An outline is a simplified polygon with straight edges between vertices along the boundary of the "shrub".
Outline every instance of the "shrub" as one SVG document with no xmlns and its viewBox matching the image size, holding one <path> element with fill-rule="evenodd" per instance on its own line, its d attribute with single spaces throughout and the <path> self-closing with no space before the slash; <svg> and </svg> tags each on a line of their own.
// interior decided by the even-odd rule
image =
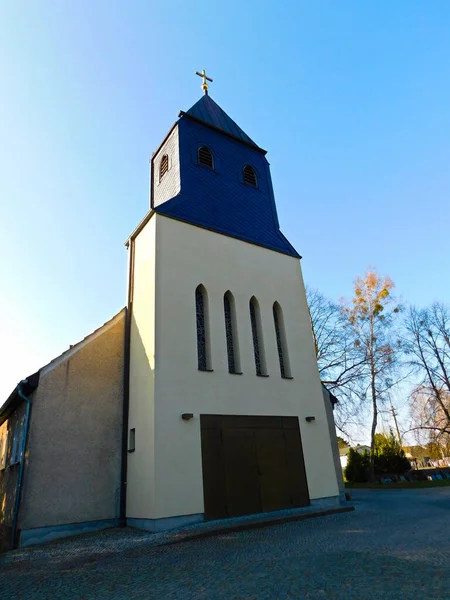
<svg viewBox="0 0 450 600">
<path fill-rule="evenodd" d="M 411 469 L 411 467 L 402 448 L 394 435 L 391 431 L 389 434 L 376 434 L 375 438 L 374 459 L 374 470 L 376 476 L 393 475 L 402 475 Z M 345 476 L 347 480 L 352 483 L 361 483 L 368 482 L 370 478 L 370 455 L 367 451 L 360 453 L 354 449 L 350 448 L 348 456 L 348 463 L 345 469 Z"/>
<path fill-rule="evenodd" d="M 402 448 L 391 430 L 390 434 L 376 434 L 375 438 L 374 461 L 375 475 L 384 475 L 389 474 L 402 475 L 411 468 L 409 461 L 408 461 Z"/>
<path fill-rule="evenodd" d="M 348 455 L 348 462 L 345 471 L 345 478 L 352 483 L 363 483 L 369 481 L 370 465 L 370 456 L 368 452 L 359 453 L 354 449 L 350 447 Z"/>
</svg>

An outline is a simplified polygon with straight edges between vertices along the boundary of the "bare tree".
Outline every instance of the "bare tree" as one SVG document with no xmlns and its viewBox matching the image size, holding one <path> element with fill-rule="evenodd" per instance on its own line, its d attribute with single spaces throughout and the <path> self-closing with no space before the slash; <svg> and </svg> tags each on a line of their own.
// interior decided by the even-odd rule
<svg viewBox="0 0 450 600">
<path fill-rule="evenodd" d="M 371 477 L 374 478 L 374 459 L 375 437 L 380 409 L 389 399 L 389 392 L 398 381 L 398 372 L 400 343 L 396 335 L 395 328 L 397 314 L 400 310 L 391 293 L 394 287 L 392 280 L 388 277 L 382 277 L 374 271 L 369 271 L 363 276 L 356 279 L 354 289 L 355 295 L 350 304 L 344 306 L 343 310 L 351 326 L 355 347 L 360 360 L 364 362 L 364 371 L 361 378 L 364 386 L 360 398 L 363 402 L 369 396 L 372 410 L 371 443 Z"/>
<path fill-rule="evenodd" d="M 450 309 L 441 303 L 434 303 L 431 307 L 424 309 L 410 308 L 406 320 L 407 340 L 405 346 L 409 363 L 420 378 L 419 384 L 415 386 L 410 397 L 410 406 L 413 423 L 411 430 L 417 432 L 419 438 L 426 438 L 427 442 L 447 447 L 450 442 Z"/>
<path fill-rule="evenodd" d="M 335 420 L 337 428 L 349 438 L 348 425 L 357 425 L 356 420 L 360 408 L 359 395 L 361 380 L 365 366 L 365 361 L 355 344 L 355 339 L 348 317 L 340 306 L 328 299 L 318 290 L 307 288 L 307 299 L 310 313 L 318 365 L 321 380 L 328 389 L 338 396 L 339 401 L 335 413 Z"/>
</svg>

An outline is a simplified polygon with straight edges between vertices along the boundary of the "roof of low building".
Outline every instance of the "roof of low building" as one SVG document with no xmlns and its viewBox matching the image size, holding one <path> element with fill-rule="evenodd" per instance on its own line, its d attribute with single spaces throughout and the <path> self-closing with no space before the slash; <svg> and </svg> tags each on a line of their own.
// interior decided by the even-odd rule
<svg viewBox="0 0 450 600">
<path fill-rule="evenodd" d="M 345 456 L 349 453 L 350 449 L 352 449 L 358 452 L 362 450 L 366 450 L 368 451 L 370 450 L 370 446 L 364 445 L 356 445 L 358 446 L 350 447 L 350 446 L 342 448 L 339 448 L 339 452 L 340 456 Z"/>
<path fill-rule="evenodd" d="M 11 415 L 22 402 L 23 400 L 19 394 L 19 387 L 22 383 L 22 393 L 26 396 L 28 396 L 38 387 L 40 374 L 38 370 L 35 374 L 30 375 L 16 386 L 0 409 L 0 426 Z"/>
<path fill-rule="evenodd" d="M 329 397 L 329 399 L 333 407 L 340 402 L 339 401 L 337 398 L 328 388 L 322 381 L 322 388 L 325 390 Z"/>
<path fill-rule="evenodd" d="M 422 459 L 429 455 L 429 450 L 426 448 L 420 445 L 417 445 L 413 446 L 403 446 L 403 449 L 407 457 L 410 458 Z"/>
<path fill-rule="evenodd" d="M 104 330 L 113 325 L 115 321 L 119 320 L 121 316 L 125 314 L 125 307 L 109 320 L 75 344 L 70 346 L 69 348 L 42 367 L 35 373 L 18 383 L 5 402 L 0 408 L 0 425 L 13 413 L 23 400 L 19 393 L 19 387 L 22 383 L 22 392 L 25 396 L 29 396 L 38 387 L 41 374 L 44 370 L 49 370 L 72 355 L 79 350 L 81 346 L 87 343 Z"/>
</svg>

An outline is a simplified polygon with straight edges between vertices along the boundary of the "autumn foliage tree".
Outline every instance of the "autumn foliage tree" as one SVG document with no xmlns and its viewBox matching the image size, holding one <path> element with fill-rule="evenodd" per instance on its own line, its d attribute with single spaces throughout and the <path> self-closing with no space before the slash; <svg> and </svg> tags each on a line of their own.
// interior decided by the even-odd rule
<svg viewBox="0 0 450 600">
<path fill-rule="evenodd" d="M 350 304 L 344 305 L 343 310 L 347 317 L 352 329 L 354 345 L 359 357 L 364 363 L 364 371 L 361 377 L 364 383 L 361 396 L 362 400 L 370 399 L 372 417 L 371 432 L 370 477 L 374 478 L 375 437 L 380 407 L 387 401 L 389 391 L 396 382 L 396 369 L 398 361 L 399 342 L 395 333 L 396 319 L 399 309 L 392 294 L 395 285 L 389 277 L 383 277 L 374 271 L 369 271 L 364 276 L 357 279 L 354 286 L 354 296 Z"/>
</svg>

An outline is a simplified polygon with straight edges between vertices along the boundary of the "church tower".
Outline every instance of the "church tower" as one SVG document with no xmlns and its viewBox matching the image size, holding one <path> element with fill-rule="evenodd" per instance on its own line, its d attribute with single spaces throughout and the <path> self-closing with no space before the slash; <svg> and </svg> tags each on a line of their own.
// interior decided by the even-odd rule
<svg viewBox="0 0 450 600">
<path fill-rule="evenodd" d="M 183 111 L 152 157 L 150 211 L 129 239 L 129 432 L 127 489 L 127 524 L 156 531 L 203 520 L 307 506 L 315 503 L 330 506 L 338 503 L 339 493 L 325 405 L 316 363 L 310 322 L 298 253 L 280 231 L 266 151 L 257 145 L 209 96 L 204 72 L 204 96 L 187 111 Z"/>
</svg>

